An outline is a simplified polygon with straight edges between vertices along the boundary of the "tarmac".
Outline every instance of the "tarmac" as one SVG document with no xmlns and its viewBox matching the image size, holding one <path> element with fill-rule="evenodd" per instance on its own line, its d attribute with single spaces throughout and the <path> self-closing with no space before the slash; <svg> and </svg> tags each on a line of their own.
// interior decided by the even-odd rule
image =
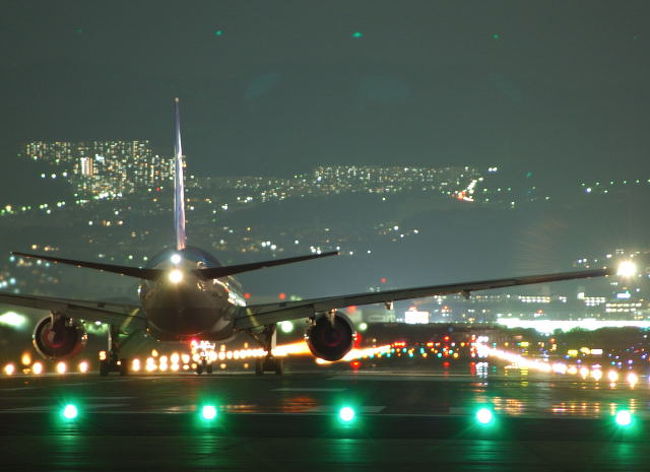
<svg viewBox="0 0 650 472">
<path fill-rule="evenodd" d="M 35 377 L 20 376 L 0 378 L 0 443 L 2 447 L 0 470 L 156 470 L 404 470 L 416 467 L 426 470 L 547 470 L 648 470 L 650 421 L 649 389 L 645 380 L 634 388 L 550 375 L 527 375 L 486 366 L 478 370 L 460 364 L 449 369 L 414 368 L 352 371 L 345 369 L 311 369 L 258 377 L 246 371 L 199 376 L 191 374 L 146 375 L 100 378 L 97 374 Z M 623 408 L 632 413 L 630 426 L 617 426 L 614 415 Z M 486 425 L 478 422 L 477 411 L 485 407 L 493 416 Z M 78 416 L 68 419 L 62 414 L 66 405 L 76 405 Z M 343 407 L 351 408 L 355 418 L 347 422 L 339 417 Z M 203 419 L 203 406 L 214 406 L 215 419 Z"/>
</svg>

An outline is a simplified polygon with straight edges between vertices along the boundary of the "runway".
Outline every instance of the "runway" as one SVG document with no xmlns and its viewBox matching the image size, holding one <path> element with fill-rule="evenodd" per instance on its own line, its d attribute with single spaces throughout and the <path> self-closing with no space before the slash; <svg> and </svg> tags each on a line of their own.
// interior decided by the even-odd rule
<svg viewBox="0 0 650 472">
<path fill-rule="evenodd" d="M 650 424 L 647 381 L 633 388 L 543 375 L 535 376 L 489 367 L 479 375 L 465 365 L 447 369 L 390 369 L 354 372 L 347 370 L 296 371 L 280 376 L 233 372 L 201 377 L 189 374 L 98 378 L 94 375 L 58 377 L 16 377 L 0 379 L 0 435 L 3 445 L 2 470 L 196 470 L 215 469 L 244 470 L 254 468 L 277 470 L 402 470 L 408 466 L 455 470 L 646 470 L 650 452 L 646 439 Z M 625 428 L 615 425 L 613 414 L 623 407 L 633 412 L 633 424 Z M 495 418 L 488 426 L 476 422 L 476 410 L 488 406 Z M 78 406 L 79 416 L 68 421 L 60 414 L 66 403 Z M 353 408 L 356 417 L 347 424 L 337 416 L 344 405 Z M 216 419 L 204 420 L 200 414 L 203 405 L 215 405 Z"/>
</svg>

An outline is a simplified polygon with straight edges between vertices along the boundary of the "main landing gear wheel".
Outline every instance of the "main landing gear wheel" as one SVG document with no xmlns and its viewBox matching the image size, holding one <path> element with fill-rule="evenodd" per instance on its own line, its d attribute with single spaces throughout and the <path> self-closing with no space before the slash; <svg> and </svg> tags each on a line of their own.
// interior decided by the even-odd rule
<svg viewBox="0 0 650 472">
<path fill-rule="evenodd" d="M 268 356 L 263 359 L 256 359 L 255 364 L 255 375 L 262 375 L 266 372 L 273 372 L 277 375 L 283 375 L 283 360 L 272 356 Z"/>
<path fill-rule="evenodd" d="M 276 345 L 276 324 L 271 324 L 265 326 L 262 332 L 249 331 L 249 334 L 267 353 L 266 357 L 262 358 L 257 358 L 255 361 L 255 375 L 262 375 L 267 371 L 275 372 L 276 375 L 283 375 L 283 364 L 282 359 L 277 358 L 272 355 L 272 352 Z"/>
<path fill-rule="evenodd" d="M 100 376 L 105 377 L 111 372 L 118 372 L 120 376 L 124 376 L 128 375 L 128 359 L 124 358 L 119 358 L 119 332 L 112 324 L 109 329 L 108 344 L 108 349 L 106 353 L 106 358 L 101 360 L 99 370 Z"/>
<path fill-rule="evenodd" d="M 100 376 L 107 376 L 111 372 L 118 372 L 120 376 L 124 376 L 128 375 L 129 371 L 128 366 L 128 359 L 124 358 L 120 359 L 119 362 L 113 358 L 112 360 L 111 357 L 113 357 L 109 354 L 107 359 L 101 360 L 99 370 Z"/>
<path fill-rule="evenodd" d="M 201 375 L 204 371 L 208 374 L 212 374 L 213 372 L 213 363 L 208 361 L 204 359 L 196 364 L 196 368 L 195 371 L 197 375 Z"/>
</svg>

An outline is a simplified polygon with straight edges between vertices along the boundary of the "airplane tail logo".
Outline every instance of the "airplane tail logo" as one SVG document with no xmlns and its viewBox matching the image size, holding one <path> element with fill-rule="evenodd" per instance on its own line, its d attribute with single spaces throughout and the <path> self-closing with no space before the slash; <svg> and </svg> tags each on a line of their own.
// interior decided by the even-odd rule
<svg viewBox="0 0 650 472">
<path fill-rule="evenodd" d="M 185 210 L 184 171 L 182 147 L 181 141 L 180 120 L 180 113 L 179 98 L 175 98 L 175 163 L 174 186 L 174 219 L 176 242 L 176 249 L 180 251 L 186 248 L 186 227 Z"/>
</svg>

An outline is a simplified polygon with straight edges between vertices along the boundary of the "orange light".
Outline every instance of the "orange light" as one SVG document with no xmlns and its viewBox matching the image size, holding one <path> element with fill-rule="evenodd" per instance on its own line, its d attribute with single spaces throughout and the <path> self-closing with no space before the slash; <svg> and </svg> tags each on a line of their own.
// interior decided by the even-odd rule
<svg viewBox="0 0 650 472">
<path fill-rule="evenodd" d="M 285 300 L 287 296 L 286 293 L 282 292 L 280 294 L 279 292 L 278 299 L 283 300 Z"/>
</svg>

